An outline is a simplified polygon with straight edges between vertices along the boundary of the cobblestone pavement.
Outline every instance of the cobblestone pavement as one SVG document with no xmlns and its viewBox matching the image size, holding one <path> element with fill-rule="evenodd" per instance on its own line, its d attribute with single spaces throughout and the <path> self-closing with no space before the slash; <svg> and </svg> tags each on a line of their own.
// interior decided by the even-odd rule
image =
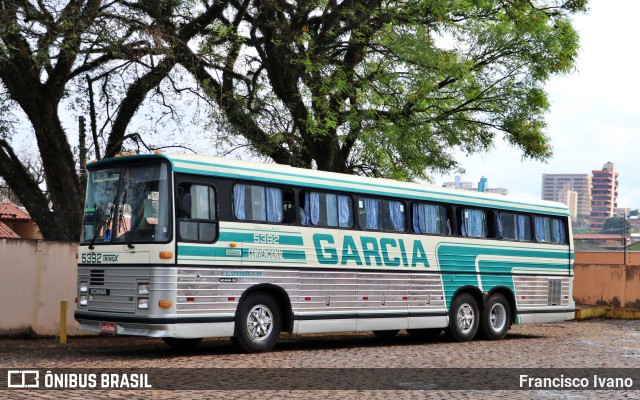
<svg viewBox="0 0 640 400">
<path fill-rule="evenodd" d="M 355 333 L 324 335 L 283 336 L 274 351 L 264 354 L 240 354 L 228 339 L 208 339 L 191 351 L 175 351 L 158 339 L 123 337 L 69 338 L 67 345 L 59 345 L 55 339 L 0 339 L 0 368 L 20 369 L 93 368 L 145 368 L 154 367 L 187 369 L 194 368 L 640 368 L 640 321 L 593 320 L 554 324 L 514 326 L 505 339 L 497 342 L 476 340 L 468 343 L 455 343 L 443 337 L 433 340 L 416 339 L 403 332 L 393 339 L 381 339 L 369 333 Z M 61 390 L 0 390 L 0 398 L 25 399 L 39 398 L 46 399 L 61 398 L 80 399 L 95 398 L 128 399 L 160 398 L 227 399 L 255 398 L 276 399 L 303 399 L 310 398 L 333 399 L 357 398 L 366 399 L 462 398 L 549 399 L 580 399 L 601 398 L 640 399 L 640 391 L 557 391 L 551 390 L 499 391 L 385 390 L 374 391 L 360 390 L 341 391 L 331 390 L 261 390 L 205 391 L 117 390 L 113 391 Z M 176 379 L 186 380 L 188 386 L 189 374 L 180 374 Z"/>
</svg>

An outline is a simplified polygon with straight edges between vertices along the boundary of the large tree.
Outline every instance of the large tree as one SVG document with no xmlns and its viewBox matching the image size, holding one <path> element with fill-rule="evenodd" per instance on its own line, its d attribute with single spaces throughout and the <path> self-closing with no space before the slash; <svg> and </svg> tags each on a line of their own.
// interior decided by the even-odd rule
<svg viewBox="0 0 640 400">
<path fill-rule="evenodd" d="M 453 154 L 460 149 L 469 153 L 488 150 L 498 135 L 522 150 L 523 156 L 545 160 L 552 153 L 543 117 L 549 106 L 543 87 L 551 75 L 571 71 L 579 43 L 568 17 L 585 9 L 586 0 L 408 0 L 404 1 L 174 0 L 67 0 L 0 0 L 0 109 L 9 102 L 18 106 L 31 124 L 45 176 L 46 194 L 13 147 L 11 130 L 0 116 L 0 173 L 33 216 L 47 239 L 78 240 L 83 197 L 76 159 L 60 119 L 72 99 L 97 83 L 97 113 L 91 113 L 94 155 L 112 156 L 130 140 L 144 139 L 129 127 L 141 104 L 165 85 L 176 91 L 190 90 L 211 103 L 212 117 L 230 140 L 246 143 L 254 153 L 284 164 L 408 180 L 426 177 L 430 171 L 448 171 L 460 167 Z M 178 87 L 181 71 L 189 75 Z M 161 94 L 162 106 L 173 107 Z"/>
<path fill-rule="evenodd" d="M 569 21 L 570 15 L 585 9 L 586 0 L 510 0 L 407 0 L 403 1 L 365 0 L 337 1 L 238 0 L 231 2 L 234 10 L 228 19 L 212 26 L 213 39 L 202 43 L 199 52 L 181 61 L 193 74 L 229 123 L 230 132 L 247 141 L 253 150 L 278 162 L 326 170 L 403 179 L 425 178 L 430 171 L 448 171 L 460 167 L 453 155 L 456 148 L 470 153 L 488 150 L 499 136 L 522 151 L 524 157 L 544 160 L 553 152 L 546 132 L 544 116 L 549 106 L 543 86 L 552 75 L 571 71 L 577 53 L 578 38 Z M 221 31 L 229 39 L 220 42 Z"/>
<path fill-rule="evenodd" d="M 173 49 L 183 46 L 203 31 L 219 16 L 224 8 L 214 2 L 201 2 L 195 7 L 192 1 L 114 1 L 86 0 L 54 1 L 0 0 L 0 103 L 6 107 L 7 101 L 21 109 L 35 133 L 35 146 L 30 150 L 37 153 L 45 174 L 46 191 L 42 189 L 14 148 L 10 123 L 0 118 L 0 175 L 12 189 L 35 220 L 46 239 L 75 241 L 79 239 L 83 202 L 83 188 L 80 182 L 78 159 L 74 155 L 60 117 L 65 111 L 62 102 L 79 93 L 77 88 L 86 87 L 86 81 L 102 81 L 103 88 L 107 88 L 111 78 L 124 82 L 116 94 L 105 89 L 107 115 L 104 154 L 109 157 L 120 151 L 124 141 L 136 136 L 126 132 L 128 125 L 150 90 L 157 87 L 175 67 L 176 61 Z M 95 143 L 95 155 L 100 156 L 100 147 Z M 114 102 L 115 111 L 109 112 L 108 105 Z"/>
</svg>

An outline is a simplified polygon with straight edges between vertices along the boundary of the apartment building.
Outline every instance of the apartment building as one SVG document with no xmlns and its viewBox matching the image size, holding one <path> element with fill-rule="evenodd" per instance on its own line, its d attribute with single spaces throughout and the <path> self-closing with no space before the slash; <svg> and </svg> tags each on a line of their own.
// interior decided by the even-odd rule
<svg viewBox="0 0 640 400">
<path fill-rule="evenodd" d="M 591 203 L 590 226 L 593 229 L 601 229 L 606 219 L 614 216 L 617 207 L 618 187 L 618 178 L 619 174 L 615 171 L 615 167 L 614 163 L 606 162 L 601 170 L 592 170 L 592 177 Z"/>
<path fill-rule="evenodd" d="M 542 174 L 542 199 L 552 201 L 558 201 L 568 205 L 572 209 L 571 202 L 575 202 L 575 215 L 571 215 L 573 219 L 582 218 L 589 218 L 591 211 L 591 193 L 592 179 L 589 174 Z M 575 192 L 575 195 L 569 192 Z"/>
</svg>

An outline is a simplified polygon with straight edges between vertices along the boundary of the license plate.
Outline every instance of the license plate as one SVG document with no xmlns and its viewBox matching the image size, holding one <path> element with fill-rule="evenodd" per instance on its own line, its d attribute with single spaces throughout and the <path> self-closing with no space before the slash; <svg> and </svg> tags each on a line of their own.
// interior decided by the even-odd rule
<svg viewBox="0 0 640 400">
<path fill-rule="evenodd" d="M 116 324 L 114 323 L 101 323 L 99 324 L 100 330 L 101 332 L 110 333 L 116 333 Z"/>
</svg>

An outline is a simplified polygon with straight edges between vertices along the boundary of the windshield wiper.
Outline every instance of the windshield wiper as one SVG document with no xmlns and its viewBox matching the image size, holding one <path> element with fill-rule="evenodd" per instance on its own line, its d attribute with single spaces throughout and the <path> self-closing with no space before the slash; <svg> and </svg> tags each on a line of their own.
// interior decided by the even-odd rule
<svg viewBox="0 0 640 400">
<path fill-rule="evenodd" d="M 122 198 L 123 202 L 119 206 L 119 210 L 118 233 L 121 227 L 126 227 L 124 216 L 124 207 L 127 200 L 127 191 L 125 188 L 124 194 Z M 127 248 L 132 249 L 136 247 L 132 243 L 132 238 L 130 237 L 131 229 L 132 231 L 133 216 L 132 216 L 129 223 L 129 229 L 126 230 L 124 234 L 126 242 Z"/>
<path fill-rule="evenodd" d="M 111 220 L 115 206 L 115 202 L 117 195 L 115 196 L 113 200 L 109 208 L 110 208 L 109 212 L 108 212 L 97 227 L 93 237 L 89 244 L 88 248 L 92 250 L 94 249 L 94 244 L 100 232 L 100 231 L 107 222 Z"/>
</svg>

